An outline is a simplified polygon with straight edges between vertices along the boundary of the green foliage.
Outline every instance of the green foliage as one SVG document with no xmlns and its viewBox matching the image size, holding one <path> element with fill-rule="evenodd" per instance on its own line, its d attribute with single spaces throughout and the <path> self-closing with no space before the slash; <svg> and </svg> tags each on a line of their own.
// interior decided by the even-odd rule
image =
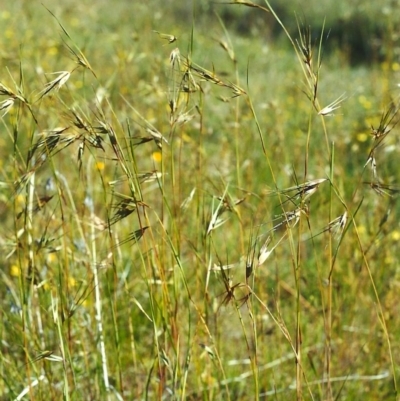
<svg viewBox="0 0 400 401">
<path fill-rule="evenodd" d="M 337 18 L 350 20 L 356 11 L 343 3 L 326 2 L 326 21 L 320 7 L 310 11 L 294 1 L 280 5 L 261 3 L 226 4 L 159 2 L 101 1 L 29 2 L 15 0 L 1 10 L 0 67 L 1 156 L 0 161 L 0 244 L 3 253 L 0 288 L 3 299 L 1 310 L 0 398 L 20 400 L 144 399 L 233 400 L 260 399 L 397 399 L 400 324 L 397 295 L 400 279 L 397 260 L 399 238 L 398 102 L 396 84 L 399 67 L 392 25 L 399 16 L 363 3 L 368 21 L 381 11 L 389 23 L 366 24 L 359 40 L 373 30 L 385 51 L 353 61 L 346 37 L 353 27 L 347 26 L 344 38 L 325 39 Z M 243 33 L 242 18 L 256 22 L 253 29 Z"/>
</svg>

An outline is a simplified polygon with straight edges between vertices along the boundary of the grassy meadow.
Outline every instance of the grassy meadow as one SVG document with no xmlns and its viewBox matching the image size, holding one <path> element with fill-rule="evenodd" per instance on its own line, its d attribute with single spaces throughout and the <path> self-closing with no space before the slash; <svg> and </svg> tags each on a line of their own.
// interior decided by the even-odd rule
<svg viewBox="0 0 400 401">
<path fill-rule="evenodd" d="M 6 1 L 0 12 L 0 119 L 0 217 L 1 221 L 0 400 L 399 400 L 400 373 L 399 160 L 400 153 L 399 126 L 400 45 L 397 31 L 400 15 L 394 2 L 359 2 L 351 7 L 346 1 L 304 2 L 233 1 L 219 4 L 203 0 L 189 2 L 116 0 Z"/>
</svg>

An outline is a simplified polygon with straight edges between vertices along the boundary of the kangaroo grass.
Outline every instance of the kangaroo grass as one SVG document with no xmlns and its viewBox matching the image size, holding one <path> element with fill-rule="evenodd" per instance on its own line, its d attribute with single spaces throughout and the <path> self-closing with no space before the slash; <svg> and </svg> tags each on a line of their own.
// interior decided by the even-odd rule
<svg viewBox="0 0 400 401">
<path fill-rule="evenodd" d="M 73 1 L 56 9 L 22 7 L 9 15 L 7 4 L 0 16 L 5 29 L 0 63 L 6 71 L 0 82 L 0 118 L 3 130 L 0 164 L 0 247 L 4 254 L 0 285 L 3 300 L 1 309 L 0 398 L 19 400 L 99 399 L 112 400 L 240 400 L 289 397 L 297 400 L 398 399 L 399 325 L 396 296 L 399 284 L 397 266 L 399 172 L 397 166 L 398 103 L 392 100 L 377 109 L 381 99 L 395 99 L 385 80 L 399 67 L 392 62 L 355 68 L 336 60 L 348 57 L 345 48 L 335 47 L 333 53 L 326 52 L 328 22 L 292 15 L 294 32 L 287 26 L 283 9 L 242 0 L 215 4 L 216 18 L 211 12 L 203 20 L 203 3 L 197 2 L 192 18 L 181 5 L 147 4 L 114 3 L 112 12 L 99 2 L 88 8 Z M 233 23 L 243 17 L 252 30 L 246 37 L 233 30 Z M 15 37 L 14 21 L 21 25 L 21 37 Z M 279 40 L 269 27 L 279 28 L 284 34 Z M 263 20 L 267 34 L 256 29 Z M 61 37 L 54 36 L 53 17 Z M 179 9 L 181 20 L 171 19 Z M 30 44 L 20 47 L 19 39 Z"/>
</svg>

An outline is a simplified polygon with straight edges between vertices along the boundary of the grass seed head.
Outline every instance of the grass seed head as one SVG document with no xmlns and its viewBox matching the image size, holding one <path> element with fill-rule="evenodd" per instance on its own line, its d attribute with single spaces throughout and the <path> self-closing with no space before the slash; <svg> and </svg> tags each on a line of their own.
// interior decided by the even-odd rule
<svg viewBox="0 0 400 401">
<path fill-rule="evenodd" d="M 61 71 L 57 72 L 51 73 L 53 75 L 58 74 L 57 78 L 50 82 L 46 84 L 44 89 L 39 93 L 39 99 L 40 99 L 54 91 L 58 92 L 61 87 L 67 82 L 70 77 L 71 73 L 68 71 Z"/>
<path fill-rule="evenodd" d="M 14 100 L 13 98 L 9 98 L 5 100 L 1 102 L 0 103 L 0 112 L 2 113 L 1 116 L 3 117 L 10 111 L 14 104 Z"/>
<path fill-rule="evenodd" d="M 348 214 L 346 210 L 344 213 L 329 223 L 324 231 L 328 231 L 332 233 L 335 236 L 339 236 L 343 232 L 347 222 Z"/>
<path fill-rule="evenodd" d="M 285 195 L 287 199 L 283 203 L 299 200 L 303 202 L 311 197 L 317 190 L 322 183 L 328 180 L 326 177 L 321 179 L 317 179 L 313 180 L 294 186 L 281 190 L 271 192 L 271 194 L 280 194 Z"/>
<path fill-rule="evenodd" d="M 78 66 L 82 66 L 83 68 L 87 69 L 92 73 L 95 78 L 97 78 L 97 77 L 89 62 L 85 56 L 82 51 L 77 48 L 77 50 L 75 50 L 64 41 L 65 46 L 66 46 L 75 59 L 76 64 L 78 64 Z"/>
<path fill-rule="evenodd" d="M 172 50 L 170 54 L 170 62 L 172 67 L 175 67 L 175 64 L 177 64 L 179 68 L 181 62 L 180 57 L 180 53 L 179 48 L 176 48 Z"/>
<path fill-rule="evenodd" d="M 8 88 L 4 85 L 0 83 L 0 95 L 11 96 L 11 97 L 15 97 L 15 94 Z"/>
<path fill-rule="evenodd" d="M 364 182 L 364 184 L 369 185 L 373 191 L 379 195 L 380 196 L 385 196 L 392 197 L 400 193 L 400 189 L 380 182 L 378 181 L 374 181 L 376 182 Z"/>
<path fill-rule="evenodd" d="M 318 114 L 324 116 L 331 116 L 335 114 L 333 112 L 341 107 L 341 103 L 345 100 L 346 100 L 345 93 L 338 97 L 338 98 L 328 105 L 319 111 Z"/>
<path fill-rule="evenodd" d="M 143 236 L 145 232 L 145 231 L 150 227 L 146 226 L 132 232 L 128 237 L 121 241 L 116 244 L 115 247 L 125 244 L 129 242 L 133 242 L 131 243 L 133 244 L 139 241 Z"/>
<path fill-rule="evenodd" d="M 384 113 L 382 114 L 378 128 L 371 127 L 372 134 L 375 140 L 379 140 L 380 141 L 389 134 L 389 133 L 394 127 L 397 123 L 397 121 L 394 122 L 392 126 L 391 125 L 397 114 L 399 110 L 399 107 L 393 103 L 392 103 Z"/>
<path fill-rule="evenodd" d="M 171 34 L 167 34 L 161 33 L 155 30 L 153 32 L 157 33 L 160 37 L 162 39 L 167 40 L 169 44 L 173 43 L 179 39 L 175 36 Z"/>
<path fill-rule="evenodd" d="M 287 212 L 285 212 L 275 218 L 281 221 L 270 230 L 272 231 L 276 231 L 284 227 L 287 229 L 291 229 L 295 227 L 299 221 L 302 214 L 307 215 L 308 215 L 308 206 L 303 204 L 302 205 L 293 211 Z"/>
<path fill-rule="evenodd" d="M 374 148 L 370 153 L 366 163 L 364 164 L 364 168 L 370 163 L 371 163 L 371 167 L 372 171 L 374 177 L 377 177 L 377 165 L 376 160 L 374 156 Z"/>
<path fill-rule="evenodd" d="M 268 247 L 272 239 L 271 240 L 271 236 L 268 236 L 266 240 L 260 249 L 258 255 L 258 266 L 262 265 L 269 257 L 273 250 L 268 250 Z"/>
</svg>

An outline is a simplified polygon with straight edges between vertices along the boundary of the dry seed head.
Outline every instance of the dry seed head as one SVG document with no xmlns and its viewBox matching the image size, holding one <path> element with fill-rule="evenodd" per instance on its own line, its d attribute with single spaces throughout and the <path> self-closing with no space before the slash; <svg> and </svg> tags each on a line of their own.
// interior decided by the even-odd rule
<svg viewBox="0 0 400 401">
<path fill-rule="evenodd" d="M 113 225 L 114 224 L 124 218 L 130 215 L 136 210 L 138 205 L 141 206 L 146 206 L 145 204 L 139 201 L 137 201 L 132 198 L 125 198 L 118 202 L 118 203 L 111 206 L 112 208 L 116 209 L 116 210 L 109 222 L 109 226 Z"/>
<path fill-rule="evenodd" d="M 175 99 L 171 99 L 170 101 L 169 99 L 168 106 L 169 104 L 171 114 L 174 114 L 176 112 L 177 108 L 177 101 L 176 103 Z M 171 119 L 173 122 L 172 116 Z"/>
<path fill-rule="evenodd" d="M 0 103 L 0 112 L 2 113 L 1 116 L 3 117 L 10 111 L 14 104 L 14 100 L 13 98 L 9 98 L 5 100 L 1 102 Z"/>
<path fill-rule="evenodd" d="M 303 202 L 309 198 L 316 192 L 320 184 L 328 180 L 326 177 L 322 179 L 317 179 L 313 180 L 294 186 L 279 191 L 277 192 L 286 196 L 287 196 L 287 200 L 285 202 L 299 199 Z"/>
<path fill-rule="evenodd" d="M 307 239 L 311 239 L 316 237 L 325 232 L 329 232 L 335 237 L 336 237 L 342 234 L 346 225 L 348 216 L 348 214 L 346 210 L 344 213 L 333 220 L 326 225 L 319 233 L 314 235 Z"/>
<path fill-rule="evenodd" d="M 225 305 L 225 306 L 229 304 L 230 302 L 231 301 L 236 299 L 234 293 L 236 288 L 242 285 L 238 283 L 234 285 L 231 277 L 227 275 L 225 270 L 221 269 L 220 271 L 223 283 L 225 288 L 225 292 L 221 295 L 225 295 L 225 296 L 220 306 Z"/>
<path fill-rule="evenodd" d="M 224 84 L 216 75 L 214 71 L 212 72 L 207 70 L 202 67 L 191 64 L 190 67 L 194 72 L 196 72 L 199 77 L 204 80 L 207 81 L 211 82 L 217 85 L 224 86 Z"/>
<path fill-rule="evenodd" d="M 183 74 L 182 80 L 180 84 L 180 90 L 185 93 L 192 93 L 197 91 L 202 90 L 200 86 L 197 83 L 193 75 L 190 70 L 190 65 L 189 67 L 188 63 L 186 59 L 185 67 L 186 69 Z"/>
<path fill-rule="evenodd" d="M 105 150 L 102 144 L 103 140 L 103 138 L 99 135 L 95 133 L 91 133 L 90 135 L 86 135 L 85 138 L 89 144 L 93 146 L 94 148 L 101 149 L 104 151 L 106 151 Z"/>
<path fill-rule="evenodd" d="M 219 227 L 225 223 L 228 219 L 221 219 L 220 217 L 224 210 L 222 201 L 221 199 L 217 206 L 213 212 L 209 222 L 207 230 L 206 235 L 208 235 L 215 229 Z"/>
<path fill-rule="evenodd" d="M 229 220 L 229 218 L 223 219 L 219 218 L 218 215 L 218 209 L 212 216 L 210 220 L 206 234 L 209 235 L 212 231 L 221 226 L 227 221 Z"/>
<path fill-rule="evenodd" d="M 162 141 L 163 141 L 167 144 L 168 144 L 168 140 L 157 130 L 154 128 L 150 128 L 148 127 L 144 130 L 152 136 L 157 144 L 158 145 L 160 146 Z"/>
<path fill-rule="evenodd" d="M 173 123 L 176 124 L 183 125 L 190 121 L 194 118 L 194 115 L 190 114 L 190 111 L 183 113 L 178 115 L 178 116 Z"/>
<path fill-rule="evenodd" d="M 392 127 L 389 128 L 389 127 L 393 120 L 396 116 L 399 110 L 398 106 L 392 103 L 386 111 L 382 114 L 378 128 L 373 128 L 375 127 L 371 126 L 372 135 L 373 135 L 375 140 L 380 140 L 387 136 L 394 126 L 396 125 L 397 121 L 394 122 Z"/>
<path fill-rule="evenodd" d="M 376 160 L 373 154 L 373 151 L 371 151 L 370 155 L 366 163 L 365 162 L 364 168 L 370 163 L 371 163 L 371 167 L 373 172 L 373 176 L 376 177 L 377 175 L 377 165 Z"/>
<path fill-rule="evenodd" d="M 232 61 L 236 62 L 236 60 L 234 52 L 232 48 L 224 41 L 220 39 L 215 39 L 220 45 L 227 53 L 229 57 Z"/>
<path fill-rule="evenodd" d="M 188 197 L 184 200 L 180 206 L 182 210 L 186 210 L 192 201 L 195 193 L 196 192 L 196 188 L 193 188 Z"/>
<path fill-rule="evenodd" d="M 79 54 L 76 54 L 76 63 L 81 66 L 87 69 L 92 72 L 95 78 L 96 76 L 90 64 L 86 58 L 83 54 L 84 53 L 79 52 Z"/>
<path fill-rule="evenodd" d="M 254 3 L 250 1 L 240 0 L 235 0 L 231 2 L 226 3 L 228 4 L 243 5 L 253 8 L 257 8 L 262 10 L 268 13 L 270 12 L 270 10 L 258 4 Z"/>
<path fill-rule="evenodd" d="M 225 84 L 225 86 L 231 89 L 232 89 L 232 94 L 233 92 L 232 98 L 234 98 L 239 96 L 246 95 L 247 94 L 245 90 L 231 82 L 227 83 L 229 84 Z"/>
<path fill-rule="evenodd" d="M 346 100 L 345 94 L 343 94 L 340 96 L 335 100 L 327 106 L 322 109 L 318 112 L 319 115 L 326 116 L 330 116 L 334 115 L 333 112 L 334 111 L 341 107 L 341 103 L 345 100 Z"/>
<path fill-rule="evenodd" d="M 42 98 L 50 93 L 50 92 L 55 91 L 57 92 L 68 80 L 70 77 L 71 73 L 67 71 L 58 71 L 60 72 L 49 73 L 52 75 L 58 74 L 58 77 L 52 81 L 46 84 L 44 89 L 40 92 L 39 97 L 40 98 Z"/>
<path fill-rule="evenodd" d="M 303 57 L 303 61 L 307 67 L 307 70 L 311 78 L 315 78 L 315 74 L 314 74 L 312 66 L 313 54 L 313 47 L 311 41 L 311 30 L 310 26 L 303 26 L 301 27 L 299 22 L 297 19 L 298 30 L 300 38 L 299 40 L 295 39 L 300 52 Z"/>
<path fill-rule="evenodd" d="M 146 173 L 136 174 L 136 175 L 141 183 L 145 183 L 157 181 L 164 175 L 156 170 L 151 172 Z"/>
<path fill-rule="evenodd" d="M 300 219 L 301 214 L 308 214 L 308 209 L 307 205 L 301 205 L 303 206 L 299 207 L 295 210 L 290 212 L 286 212 L 276 218 L 281 220 L 281 222 L 275 225 L 271 230 L 271 231 L 275 231 L 282 227 L 286 227 L 287 229 L 291 229 L 295 227 L 299 221 Z"/>
<path fill-rule="evenodd" d="M 207 353 L 211 358 L 212 359 L 216 358 L 215 357 L 215 355 L 211 348 L 204 344 L 200 343 L 199 346 L 204 349 L 205 353 Z M 202 355 L 199 357 L 201 358 L 204 356 Z"/>
<path fill-rule="evenodd" d="M 286 238 L 287 234 L 286 232 L 269 250 L 268 247 L 272 239 L 269 235 L 266 240 L 260 249 L 258 255 L 258 262 L 257 267 L 261 265 L 269 258 L 272 253 L 282 241 Z"/>
<path fill-rule="evenodd" d="M 15 98 L 16 96 L 16 94 L 4 85 L 0 83 L 0 95 L 4 95 L 9 96 Z"/>
<path fill-rule="evenodd" d="M 347 221 L 347 211 L 344 212 L 344 213 L 332 221 L 328 224 L 327 229 L 335 235 L 340 235 L 343 231 L 346 225 Z"/>
<path fill-rule="evenodd" d="M 320 184 L 328 180 L 325 178 L 323 179 L 318 179 L 311 181 L 308 182 L 299 186 L 299 189 L 297 193 L 299 197 L 301 197 L 303 201 L 307 199 L 316 192 Z"/>
<path fill-rule="evenodd" d="M 40 137 L 34 145 L 30 149 L 28 155 L 28 162 L 35 156 L 39 163 L 45 161 L 47 157 L 56 147 L 60 142 L 64 144 L 68 143 L 69 144 L 66 137 L 61 137 L 61 134 L 65 132 L 69 127 L 60 127 L 53 130 L 43 132 L 39 134 Z"/>
<path fill-rule="evenodd" d="M 152 31 L 156 33 L 160 36 L 161 39 L 167 40 L 169 44 L 173 43 L 173 42 L 177 41 L 178 38 L 175 36 L 174 35 L 161 33 L 155 30 Z"/>
<path fill-rule="evenodd" d="M 271 240 L 271 236 L 268 236 L 266 240 L 260 249 L 259 253 L 258 254 L 258 266 L 259 266 L 265 262 L 268 258 L 272 252 L 272 250 L 268 250 L 268 245 L 270 244 Z"/>
<path fill-rule="evenodd" d="M 220 213 L 221 215 L 223 211 L 228 211 L 232 212 L 235 210 L 235 206 L 236 206 L 244 202 L 246 198 L 246 197 L 234 200 L 232 199 L 228 196 L 222 197 L 218 197 L 218 196 L 215 198 L 222 202 L 222 205 Z"/>
<path fill-rule="evenodd" d="M 240 267 L 240 263 L 235 263 L 224 265 L 218 265 L 214 263 L 210 270 L 215 271 L 228 270 Z"/>
<path fill-rule="evenodd" d="M 145 231 L 150 227 L 146 226 L 132 232 L 128 237 L 123 240 L 122 240 L 115 245 L 115 247 L 117 247 L 126 243 L 131 242 L 134 244 L 135 243 L 139 241 L 143 236 L 145 232 Z"/>
<path fill-rule="evenodd" d="M 180 53 L 179 48 L 174 48 L 170 54 L 170 62 L 173 68 L 175 65 L 175 63 L 177 63 L 179 67 L 180 63 Z"/>
<path fill-rule="evenodd" d="M 103 231 L 109 227 L 107 223 L 106 225 L 106 222 L 98 216 L 94 214 L 91 214 L 90 219 L 90 226 L 91 226 L 100 231 Z"/>
<path fill-rule="evenodd" d="M 373 191 L 374 190 L 379 196 L 386 196 L 384 195 L 391 197 L 400 193 L 400 189 L 395 187 L 392 187 L 386 184 L 377 181 L 375 182 L 364 182 L 364 184 L 369 185 Z"/>
<path fill-rule="evenodd" d="M 72 113 L 75 119 L 75 121 L 73 121 L 73 124 L 79 129 L 84 129 L 85 131 L 89 131 L 88 125 L 86 123 L 82 117 L 74 110 L 72 110 Z"/>
<path fill-rule="evenodd" d="M 97 88 L 95 95 L 95 99 L 98 104 L 101 104 L 103 100 L 109 96 L 109 94 L 107 88 L 101 86 Z"/>
<path fill-rule="evenodd" d="M 53 197 L 55 195 L 48 196 L 44 195 L 46 196 L 39 197 L 37 200 L 37 201 L 32 204 L 32 213 L 35 214 L 44 208 L 47 204 Z M 17 214 L 17 219 L 18 219 L 25 213 L 25 209 Z M 40 243 L 43 245 L 43 242 Z"/>
<path fill-rule="evenodd" d="M 74 56 L 76 64 L 85 68 L 89 70 L 93 75 L 93 76 L 97 78 L 97 77 L 91 66 L 89 62 L 86 58 L 82 51 L 75 46 L 77 50 L 75 50 L 64 41 L 64 44 L 72 55 Z"/>
<path fill-rule="evenodd" d="M 194 80 L 190 72 L 193 71 L 197 77 L 199 77 L 201 81 L 207 81 L 219 86 L 224 86 L 222 87 L 230 88 L 233 92 L 233 98 L 247 93 L 243 89 L 231 82 L 227 81 L 223 81 L 217 77 L 214 70 L 210 71 L 192 62 L 186 58 L 184 62 L 184 65 L 187 70 L 186 75 L 194 81 Z M 196 83 L 194 87 L 198 86 Z"/>
</svg>

